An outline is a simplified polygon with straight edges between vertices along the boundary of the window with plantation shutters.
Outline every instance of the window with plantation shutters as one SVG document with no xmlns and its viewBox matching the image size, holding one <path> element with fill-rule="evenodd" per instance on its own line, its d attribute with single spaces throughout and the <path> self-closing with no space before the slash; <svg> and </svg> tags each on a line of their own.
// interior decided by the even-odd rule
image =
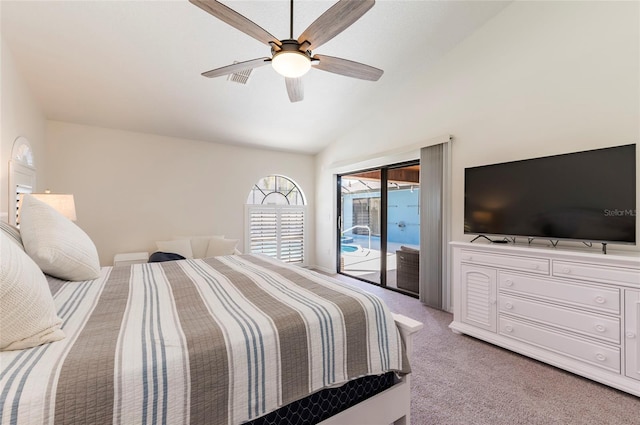
<svg viewBox="0 0 640 425">
<path fill-rule="evenodd" d="M 267 255 L 289 263 L 304 263 L 305 259 L 306 208 L 303 194 L 295 183 L 286 177 L 273 175 L 263 178 L 254 186 L 249 195 L 245 211 L 246 223 L 246 233 L 245 248 L 249 253 Z"/>
<path fill-rule="evenodd" d="M 36 174 L 36 170 L 34 162 L 34 156 L 29 142 L 25 137 L 19 136 L 14 142 L 9 163 L 9 186 L 10 190 L 9 197 L 9 202 L 10 208 L 8 216 L 8 222 L 13 225 L 19 226 L 19 202 L 22 194 L 32 193 L 35 187 Z"/>
<path fill-rule="evenodd" d="M 305 206 L 257 205 L 247 205 L 248 225 L 248 246 L 251 253 L 264 254 L 289 263 L 302 263 L 304 260 Z"/>
</svg>

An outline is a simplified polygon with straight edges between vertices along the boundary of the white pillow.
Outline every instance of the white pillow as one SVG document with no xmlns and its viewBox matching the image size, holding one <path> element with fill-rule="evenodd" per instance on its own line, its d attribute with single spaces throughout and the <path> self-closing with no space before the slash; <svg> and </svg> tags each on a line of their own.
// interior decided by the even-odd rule
<svg viewBox="0 0 640 425">
<path fill-rule="evenodd" d="M 2 254 L 0 258 L 0 321 L 2 328 L 0 335 L 0 351 L 15 350 L 33 347 L 46 343 L 60 340 L 65 337 L 64 333 L 60 328 L 62 321 L 57 315 L 53 299 L 45 276 L 34 261 L 2 232 L 0 232 L 0 250 Z"/>
<path fill-rule="evenodd" d="M 7 223 L 0 221 L 0 232 L 6 233 L 5 235 L 9 236 L 11 240 L 17 244 L 24 252 L 24 247 L 22 242 L 22 238 L 21 238 L 19 229 Z"/>
<path fill-rule="evenodd" d="M 178 254 L 188 259 L 194 258 L 191 246 L 191 242 L 187 239 L 179 239 L 181 240 L 161 241 L 156 241 L 156 245 L 158 250 L 162 252 L 173 253 Z"/>
<path fill-rule="evenodd" d="M 98 254 L 95 245 L 87 234 L 71 221 L 47 204 L 29 195 L 24 195 L 20 211 L 20 231 L 25 251 L 46 274 L 65 280 L 79 281 L 94 279 L 100 275 L 100 266 Z"/>
<path fill-rule="evenodd" d="M 218 256 L 229 255 L 234 254 L 238 241 L 234 239 L 230 239 L 210 238 L 206 254 L 206 257 L 213 257 Z"/>
<path fill-rule="evenodd" d="M 197 259 L 205 257 L 209 241 L 209 239 L 214 238 L 219 238 L 223 239 L 225 235 L 212 235 L 210 236 L 183 236 L 173 237 L 174 240 L 185 239 L 190 240 L 193 257 Z"/>
</svg>

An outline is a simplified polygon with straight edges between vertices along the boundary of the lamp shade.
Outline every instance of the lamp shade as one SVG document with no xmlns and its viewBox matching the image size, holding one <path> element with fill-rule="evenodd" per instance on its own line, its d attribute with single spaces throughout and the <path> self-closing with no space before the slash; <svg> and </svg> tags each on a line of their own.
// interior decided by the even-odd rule
<svg viewBox="0 0 640 425">
<path fill-rule="evenodd" d="M 276 53 L 272 59 L 272 67 L 280 74 L 288 78 L 297 78 L 307 73 L 311 67 L 311 62 L 308 56 L 301 52 L 297 51 L 286 50 Z"/>
<path fill-rule="evenodd" d="M 32 193 L 31 196 L 47 204 L 67 218 L 72 221 L 77 221 L 74 199 L 73 194 L 64 194 L 42 193 Z"/>
</svg>

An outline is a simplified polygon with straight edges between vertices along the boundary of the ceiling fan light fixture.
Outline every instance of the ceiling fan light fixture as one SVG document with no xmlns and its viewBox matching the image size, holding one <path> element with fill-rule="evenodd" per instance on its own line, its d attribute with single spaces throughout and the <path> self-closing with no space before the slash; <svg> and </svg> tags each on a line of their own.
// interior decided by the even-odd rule
<svg viewBox="0 0 640 425">
<path fill-rule="evenodd" d="M 302 76 L 308 72 L 311 67 L 311 61 L 308 55 L 299 51 L 285 50 L 273 54 L 272 62 L 273 68 L 281 75 L 288 78 L 297 78 Z"/>
</svg>

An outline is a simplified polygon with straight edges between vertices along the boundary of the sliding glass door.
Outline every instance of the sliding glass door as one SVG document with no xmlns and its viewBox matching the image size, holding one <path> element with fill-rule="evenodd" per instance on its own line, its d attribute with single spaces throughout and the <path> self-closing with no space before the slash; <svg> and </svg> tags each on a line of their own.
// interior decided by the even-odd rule
<svg viewBox="0 0 640 425">
<path fill-rule="evenodd" d="M 347 275 L 376 284 L 396 289 L 414 294 L 418 294 L 418 267 L 420 227 L 419 222 L 419 162 L 393 165 L 338 176 L 338 234 L 338 272 Z"/>
<path fill-rule="evenodd" d="M 420 187 L 419 180 L 420 164 L 413 164 L 389 168 L 387 174 L 387 221 L 388 225 L 387 234 L 387 260 L 386 286 L 414 294 L 418 294 L 419 269 L 420 229 Z"/>
<path fill-rule="evenodd" d="M 339 266 L 339 272 L 377 284 L 381 284 L 381 252 L 380 239 L 382 201 L 381 196 L 381 170 L 375 170 L 339 176 L 340 186 L 339 203 L 341 207 L 340 211 Z"/>
</svg>

